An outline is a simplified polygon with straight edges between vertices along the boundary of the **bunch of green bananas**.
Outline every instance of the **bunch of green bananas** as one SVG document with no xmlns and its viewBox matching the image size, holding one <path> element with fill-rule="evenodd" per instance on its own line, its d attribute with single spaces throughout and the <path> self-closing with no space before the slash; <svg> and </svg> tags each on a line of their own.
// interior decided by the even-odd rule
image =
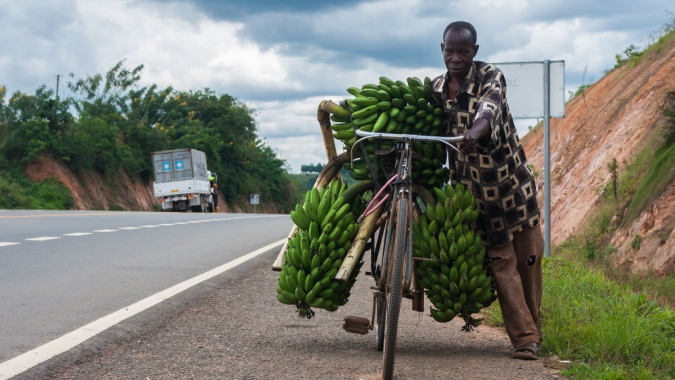
<svg viewBox="0 0 675 380">
<path fill-rule="evenodd" d="M 407 83 L 399 80 L 395 82 L 386 77 L 380 77 L 380 84 L 365 84 L 361 88 L 351 87 L 346 90 L 356 98 L 345 101 L 351 112 L 351 118 L 332 115 L 331 119 L 337 123 L 333 125 L 334 137 L 342 141 L 348 146 L 353 145 L 356 140 L 354 127 L 364 131 L 410 134 L 421 134 L 434 136 L 440 134 L 443 120 L 446 116 L 444 110 L 431 104 L 432 94 L 431 79 L 427 77 L 423 83 L 419 78 L 413 77 L 407 78 Z"/>
<path fill-rule="evenodd" d="M 490 305 L 496 298 L 494 280 L 487 269 L 486 254 L 481 239 L 469 226 L 479 216 L 476 208 L 475 197 L 459 183 L 454 187 L 447 185 L 444 189 L 434 188 L 436 204 L 427 203 L 425 212 L 421 215 L 419 223 L 413 221 L 413 244 L 414 256 L 430 260 L 416 260 L 416 274 L 429 299 L 436 308 L 431 308 L 431 316 L 438 322 L 448 322 L 459 314 L 468 324 L 476 322 L 471 319 L 471 314 L 477 312 L 482 308 Z"/>
<path fill-rule="evenodd" d="M 449 169 L 442 167 L 446 160 L 446 150 L 444 145 L 440 143 L 432 143 L 417 141 L 413 142 L 413 151 L 422 154 L 422 160 L 413 160 L 412 181 L 430 189 L 441 186 L 449 181 L 450 177 Z"/>
<path fill-rule="evenodd" d="M 334 311 L 347 302 L 349 293 L 360 267 L 361 263 L 355 268 L 349 281 L 344 284 L 333 279 L 336 275 L 359 230 L 359 225 L 356 221 L 366 207 L 366 203 L 362 200 L 362 195 L 367 191 L 372 189 L 373 181 L 362 181 L 348 188 L 338 180 L 334 180 L 326 187 L 316 187 L 307 192 L 304 205 L 298 204 L 291 214 L 292 221 L 299 227 L 296 235 L 288 241 L 288 248 L 279 278 L 277 290 L 277 299 L 282 303 L 297 306 L 300 316 L 310 318 L 314 315 L 311 307 Z"/>
<path fill-rule="evenodd" d="M 381 132 L 407 134 L 441 135 L 443 122 L 448 117 L 442 108 L 434 106 L 431 102 L 432 87 L 430 78 L 426 77 L 423 83 L 419 78 L 409 77 L 406 82 L 392 80 L 386 77 L 380 77 L 380 84 L 365 84 L 359 89 L 353 86 L 346 90 L 356 98 L 345 100 L 350 112 L 346 115 L 332 115 L 334 137 L 345 144 L 345 148 L 350 149 L 356 140 L 355 129 L 371 132 Z M 414 150 L 431 162 L 423 161 L 418 175 L 413 176 L 413 181 L 426 187 L 440 186 L 449 179 L 449 174 L 442 166 L 445 162 L 445 148 L 439 142 L 415 145 Z M 371 178 L 365 159 L 354 160 L 354 167 L 347 166 L 347 169 L 352 171 L 351 175 L 356 181 Z M 364 143 L 366 152 L 371 160 L 374 160 L 375 147 L 372 141 Z M 390 141 L 380 141 L 380 149 L 390 149 L 394 143 Z M 355 149 L 356 157 L 363 157 L 363 152 L 359 149 Z"/>
</svg>

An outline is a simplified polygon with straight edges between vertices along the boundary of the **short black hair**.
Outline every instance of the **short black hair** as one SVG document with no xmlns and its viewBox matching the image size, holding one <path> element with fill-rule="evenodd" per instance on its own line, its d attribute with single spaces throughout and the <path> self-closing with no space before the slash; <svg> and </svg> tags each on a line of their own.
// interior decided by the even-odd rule
<svg viewBox="0 0 675 380">
<path fill-rule="evenodd" d="M 445 37 L 449 31 L 458 32 L 464 30 L 468 30 L 472 37 L 473 43 L 475 46 L 477 42 L 477 33 L 473 25 L 467 22 L 463 21 L 457 21 L 449 24 L 445 29 L 443 35 L 443 42 L 445 39 Z"/>
</svg>

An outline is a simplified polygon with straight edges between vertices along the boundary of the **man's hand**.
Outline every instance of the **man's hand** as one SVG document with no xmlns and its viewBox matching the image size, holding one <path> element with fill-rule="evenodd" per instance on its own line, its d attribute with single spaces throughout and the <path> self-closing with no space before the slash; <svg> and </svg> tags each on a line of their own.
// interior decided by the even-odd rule
<svg viewBox="0 0 675 380">
<path fill-rule="evenodd" d="M 458 147 L 463 153 L 467 155 L 473 153 L 475 149 L 476 142 L 488 133 L 490 126 L 489 122 L 485 119 L 481 119 L 474 120 L 474 122 L 470 129 L 465 131 L 463 134 L 464 140 L 459 143 Z"/>
</svg>

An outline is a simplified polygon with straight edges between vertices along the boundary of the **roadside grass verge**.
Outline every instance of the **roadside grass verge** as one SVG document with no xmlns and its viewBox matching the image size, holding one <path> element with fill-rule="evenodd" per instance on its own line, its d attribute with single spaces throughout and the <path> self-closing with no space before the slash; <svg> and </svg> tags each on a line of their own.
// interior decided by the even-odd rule
<svg viewBox="0 0 675 380">
<path fill-rule="evenodd" d="M 634 294 L 629 286 L 620 284 L 578 262 L 556 258 L 544 260 L 544 295 L 542 305 L 542 313 L 544 336 L 542 344 L 543 355 L 553 355 L 573 361 L 573 367 L 563 374 L 580 379 L 666 379 L 675 377 L 675 312 L 652 301 L 644 294 Z M 487 323 L 493 324 L 501 322 L 501 311 L 497 304 L 485 312 Z"/>
<path fill-rule="evenodd" d="M 39 182 L 33 182 L 20 171 L 5 170 L 7 171 L 0 171 L 0 209 L 33 209 L 56 210 L 66 210 L 72 208 L 74 203 L 72 195 L 69 189 L 56 178 L 49 178 Z"/>
</svg>

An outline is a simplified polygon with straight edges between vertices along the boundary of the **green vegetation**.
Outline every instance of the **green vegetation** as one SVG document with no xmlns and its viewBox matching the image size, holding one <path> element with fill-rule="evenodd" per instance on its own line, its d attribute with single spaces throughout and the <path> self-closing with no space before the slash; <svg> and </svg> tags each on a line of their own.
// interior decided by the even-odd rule
<svg viewBox="0 0 675 380">
<path fill-rule="evenodd" d="M 654 153 L 654 157 L 648 171 L 636 190 L 635 195 L 631 200 L 627 213 L 627 220 L 633 220 L 662 194 L 670 183 L 675 179 L 675 91 L 668 91 L 666 98 L 666 102 L 662 109 L 663 115 L 665 119 L 664 134 L 664 141 Z"/>
<path fill-rule="evenodd" d="M 301 172 L 306 173 L 312 172 L 316 173 L 320 173 L 323 169 L 324 165 L 320 163 L 315 164 L 301 165 Z"/>
<path fill-rule="evenodd" d="M 300 174 L 291 174 L 289 175 L 296 192 L 296 199 L 304 199 L 306 192 L 312 189 L 318 177 L 318 173 L 304 173 Z"/>
<path fill-rule="evenodd" d="M 556 355 L 563 359 L 573 360 L 573 367 L 563 374 L 582 379 L 666 379 L 675 376 L 675 320 L 675 314 L 671 309 L 661 307 L 643 294 L 634 294 L 628 286 L 620 284 L 578 262 L 557 258 L 544 260 L 544 296 L 542 304 L 544 339 L 542 343 L 542 355 Z M 486 320 L 491 323 L 501 322 L 501 312 L 497 306 L 487 311 Z"/>
<path fill-rule="evenodd" d="M 0 172 L 0 209 L 42 209 L 49 210 L 68 209 L 73 206 L 73 199 L 69 191 L 61 182 L 54 178 L 50 178 L 44 181 L 37 183 L 32 182 L 22 172 L 14 173 L 5 172 Z"/>
<path fill-rule="evenodd" d="M 675 16 L 672 12 L 666 11 L 671 15 L 671 20 L 667 22 L 657 31 L 651 34 L 651 40 L 646 48 L 642 50 L 632 44 L 626 48 L 622 54 L 616 54 L 615 59 L 615 66 L 604 73 L 606 74 L 620 68 L 629 63 L 628 67 L 634 67 L 645 57 L 652 54 L 659 54 L 662 50 L 664 46 L 669 46 L 670 42 L 675 38 Z"/>
<path fill-rule="evenodd" d="M 122 60 L 105 75 L 89 76 L 67 84 L 76 96 L 57 100 L 52 91 L 41 86 L 33 95 L 17 92 L 6 100 L 4 87 L 0 87 L 0 170 L 11 184 L 16 182 L 14 176 L 24 164 L 45 154 L 62 161 L 72 170 L 94 170 L 109 178 L 118 177 L 120 168 L 146 181 L 152 180 L 151 152 L 168 149 L 193 148 L 206 152 L 209 168 L 219 174 L 220 188 L 226 201 L 232 202 L 251 193 L 259 193 L 263 198 L 274 200 L 286 211 L 295 203 L 294 192 L 283 160 L 278 159 L 274 151 L 257 137 L 252 111 L 234 97 L 209 90 L 182 92 L 169 87 L 160 90 L 157 85 L 139 86 L 143 65 L 130 69 L 125 68 Z M 36 202 L 12 201 L 19 207 L 33 208 Z M 44 193 L 35 191 L 33 197 L 41 197 Z"/>
</svg>

